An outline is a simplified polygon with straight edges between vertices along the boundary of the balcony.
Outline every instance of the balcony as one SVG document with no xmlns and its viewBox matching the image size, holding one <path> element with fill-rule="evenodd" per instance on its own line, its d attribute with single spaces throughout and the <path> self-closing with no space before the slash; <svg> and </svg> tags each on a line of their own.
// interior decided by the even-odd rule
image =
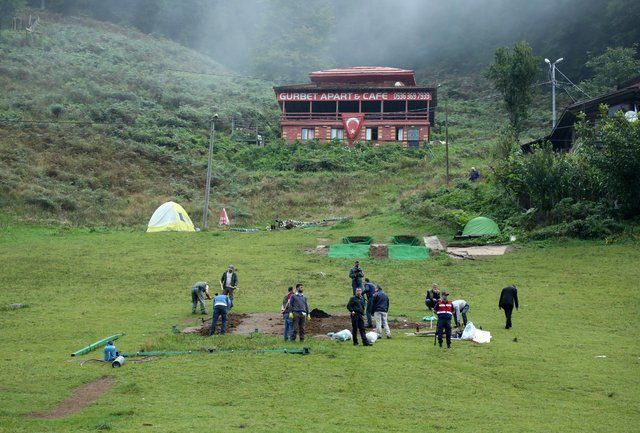
<svg viewBox="0 0 640 433">
<path fill-rule="evenodd" d="M 429 122 L 429 116 L 427 111 L 419 111 L 415 112 L 389 112 L 365 113 L 365 121 L 378 121 L 382 122 L 387 121 L 404 121 L 425 122 Z M 314 113 L 309 112 L 305 113 L 283 113 L 281 116 L 281 121 L 306 122 L 310 121 L 317 122 L 342 122 L 342 113 Z"/>
</svg>

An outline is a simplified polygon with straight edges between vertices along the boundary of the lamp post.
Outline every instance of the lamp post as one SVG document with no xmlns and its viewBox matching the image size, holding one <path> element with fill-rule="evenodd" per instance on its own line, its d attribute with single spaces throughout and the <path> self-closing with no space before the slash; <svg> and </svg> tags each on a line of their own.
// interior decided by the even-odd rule
<svg viewBox="0 0 640 433">
<path fill-rule="evenodd" d="M 218 117 L 218 114 L 214 114 L 211 123 L 211 130 L 209 144 L 208 162 L 207 169 L 205 190 L 205 194 L 203 212 L 202 229 L 206 230 L 207 226 L 210 189 L 211 180 L 212 172 L 212 167 L 213 147 L 215 131 L 215 121 Z"/>
<path fill-rule="evenodd" d="M 562 61 L 564 59 L 562 57 L 551 63 L 549 59 L 545 58 L 544 60 L 549 66 L 551 74 L 552 94 L 552 123 L 554 129 L 556 125 L 556 87 L 557 83 L 555 78 L 556 64 Z"/>
</svg>

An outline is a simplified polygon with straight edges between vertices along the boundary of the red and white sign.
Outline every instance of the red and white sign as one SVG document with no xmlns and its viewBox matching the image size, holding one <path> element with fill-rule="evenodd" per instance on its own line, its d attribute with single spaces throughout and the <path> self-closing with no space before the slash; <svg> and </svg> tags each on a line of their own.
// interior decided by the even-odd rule
<svg viewBox="0 0 640 433">
<path fill-rule="evenodd" d="M 432 96 L 430 92 L 424 91 L 358 91 L 354 92 L 281 92 L 277 94 L 278 101 L 371 101 L 428 101 L 432 100 Z"/>
<path fill-rule="evenodd" d="M 342 113 L 342 119 L 344 130 L 351 145 L 353 144 L 353 141 L 357 138 L 362 126 L 364 122 L 364 113 Z"/>
<path fill-rule="evenodd" d="M 225 208 L 223 208 L 220 213 L 219 218 L 219 225 L 229 225 L 229 221 L 227 213 Z"/>
</svg>

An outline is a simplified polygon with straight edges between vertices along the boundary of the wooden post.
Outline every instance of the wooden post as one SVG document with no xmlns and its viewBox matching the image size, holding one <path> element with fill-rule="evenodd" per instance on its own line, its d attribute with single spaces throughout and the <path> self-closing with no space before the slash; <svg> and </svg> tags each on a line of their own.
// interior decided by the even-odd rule
<svg viewBox="0 0 640 433">
<path fill-rule="evenodd" d="M 448 129 L 448 112 L 447 101 L 445 98 L 445 142 L 446 164 L 446 174 L 445 178 L 447 187 L 449 186 L 450 175 L 449 170 L 449 152 Z"/>
</svg>

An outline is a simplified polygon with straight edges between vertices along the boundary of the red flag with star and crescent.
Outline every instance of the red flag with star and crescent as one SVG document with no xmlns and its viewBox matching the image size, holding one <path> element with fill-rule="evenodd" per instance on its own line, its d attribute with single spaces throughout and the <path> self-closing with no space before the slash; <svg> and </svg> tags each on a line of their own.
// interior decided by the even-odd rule
<svg viewBox="0 0 640 433">
<path fill-rule="evenodd" d="M 364 122 L 364 113 L 342 113 L 342 120 L 344 128 L 346 135 L 349 140 L 350 145 L 353 145 L 354 140 L 358 137 L 359 133 Z"/>
</svg>

